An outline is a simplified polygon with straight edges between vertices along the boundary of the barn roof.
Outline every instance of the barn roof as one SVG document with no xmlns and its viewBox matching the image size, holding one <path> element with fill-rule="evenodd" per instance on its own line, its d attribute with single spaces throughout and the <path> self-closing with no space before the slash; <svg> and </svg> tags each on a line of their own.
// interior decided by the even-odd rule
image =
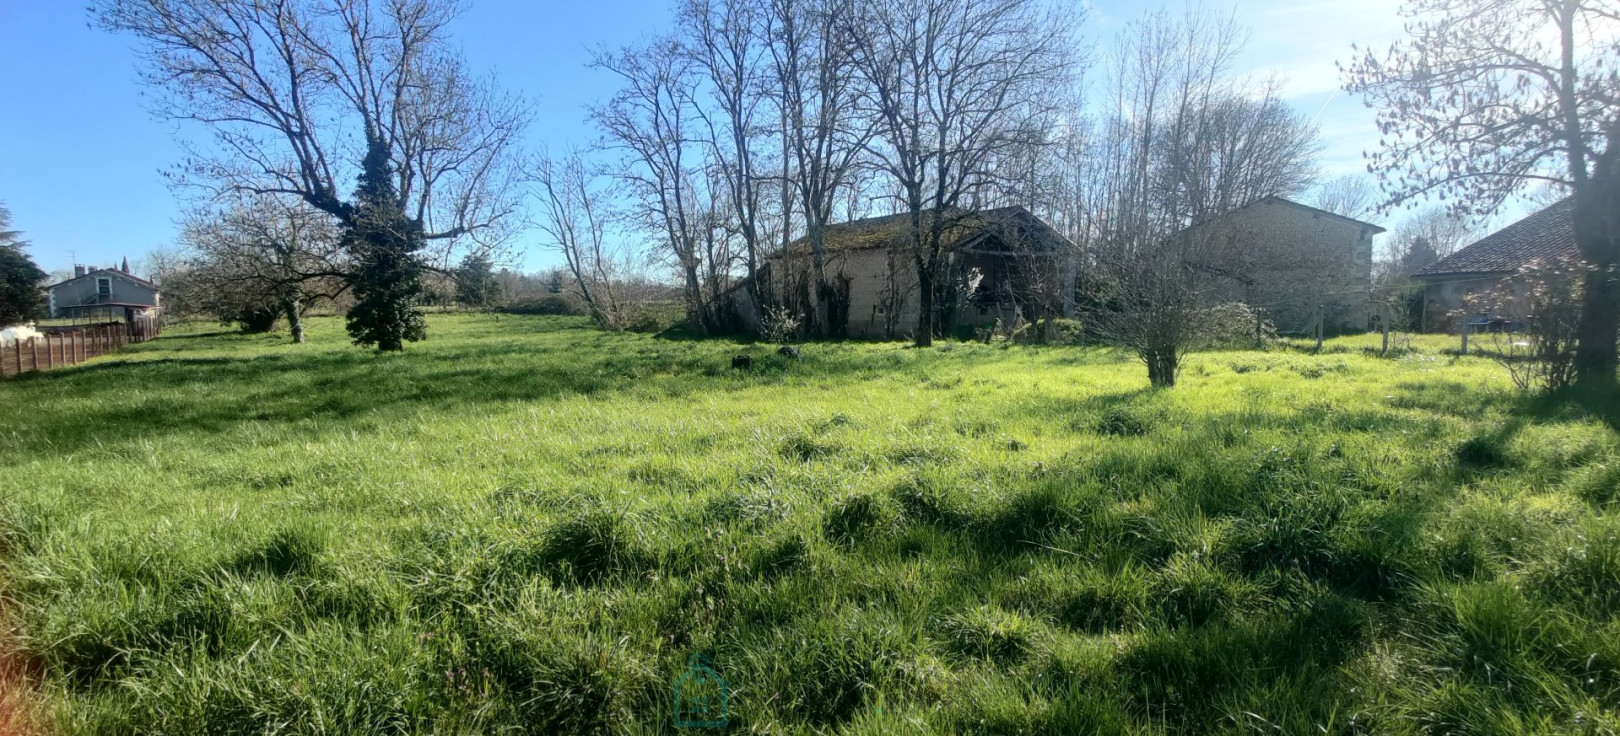
<svg viewBox="0 0 1620 736">
<path fill-rule="evenodd" d="M 1067 239 L 1048 224 L 1020 205 L 979 211 L 953 210 L 945 237 L 945 249 L 950 250 L 972 246 L 985 234 L 1016 235 L 1033 238 L 1037 247 L 1047 249 L 1069 244 Z M 899 213 L 829 225 L 825 234 L 824 246 L 828 253 L 877 249 L 903 244 L 909 235 L 910 213 Z M 798 254 L 808 252 L 808 240 L 802 236 L 789 245 L 790 252 Z M 922 213 L 925 224 L 931 221 L 937 211 L 932 210 Z"/>
<path fill-rule="evenodd" d="M 1544 258 L 1556 258 L 1578 255 L 1574 231 L 1574 198 L 1568 197 L 1504 228 L 1414 273 L 1415 278 L 1437 277 L 1459 274 L 1482 274 L 1515 272 L 1531 261 Z"/>
</svg>

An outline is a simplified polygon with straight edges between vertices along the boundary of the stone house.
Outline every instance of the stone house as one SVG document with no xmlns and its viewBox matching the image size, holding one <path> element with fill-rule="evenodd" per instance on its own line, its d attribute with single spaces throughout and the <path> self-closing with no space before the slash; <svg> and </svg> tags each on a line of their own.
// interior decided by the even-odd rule
<svg viewBox="0 0 1620 736">
<path fill-rule="evenodd" d="M 1411 278 L 1422 287 L 1421 325 L 1424 332 L 1454 332 L 1460 328 L 1458 315 L 1465 311 L 1471 296 L 1482 294 L 1505 284 L 1516 292 L 1524 290 L 1526 285 L 1513 279 L 1520 269 L 1533 261 L 1579 257 L 1574 230 L 1574 198 L 1569 197 L 1501 229 L 1412 274 Z"/>
<path fill-rule="evenodd" d="M 1328 332 L 1350 332 L 1367 330 L 1371 316 L 1373 238 L 1386 230 L 1380 226 L 1269 195 L 1188 228 L 1177 236 L 1205 239 L 1196 252 L 1207 254 L 1209 271 L 1217 276 L 1216 298 L 1221 301 L 1240 301 L 1262 310 L 1281 334 L 1311 332 L 1320 314 Z"/>
<path fill-rule="evenodd" d="M 161 307 L 161 295 L 157 285 L 130 274 L 127 259 L 121 268 L 89 269 L 83 266 L 75 266 L 75 277 L 47 287 L 49 314 L 51 318 L 109 322 L 120 320 L 130 325 L 138 320 L 154 318 Z"/>
<path fill-rule="evenodd" d="M 1078 249 L 1066 237 L 1023 207 L 1014 206 L 982 211 L 952 213 L 944 238 L 952 298 L 943 308 L 948 313 L 944 329 L 1035 321 L 1042 317 L 1072 315 Z M 920 318 L 916 267 L 909 243 L 909 213 L 867 218 L 829 226 L 825 236 L 825 270 L 838 292 L 832 322 L 846 324 L 845 335 L 866 338 L 903 338 L 914 332 Z M 768 293 L 797 313 L 807 313 L 812 272 L 808 242 L 802 238 L 788 246 L 786 254 L 769 258 L 760 277 L 771 286 Z M 747 290 L 739 289 L 732 293 L 745 300 Z M 749 314 L 748 304 L 740 304 L 738 312 Z"/>
</svg>

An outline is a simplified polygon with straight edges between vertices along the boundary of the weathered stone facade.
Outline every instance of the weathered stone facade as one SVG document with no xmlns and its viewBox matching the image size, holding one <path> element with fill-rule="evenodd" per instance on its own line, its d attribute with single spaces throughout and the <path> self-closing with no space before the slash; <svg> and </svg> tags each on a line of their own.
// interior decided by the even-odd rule
<svg viewBox="0 0 1620 736">
<path fill-rule="evenodd" d="M 1384 228 L 1275 197 L 1266 197 L 1188 230 L 1185 236 L 1207 238 L 1210 261 L 1220 265 L 1221 297 L 1263 309 L 1281 333 L 1304 332 L 1313 329 L 1320 309 L 1329 331 L 1361 331 L 1369 328 L 1374 235 L 1384 232 Z"/>
</svg>

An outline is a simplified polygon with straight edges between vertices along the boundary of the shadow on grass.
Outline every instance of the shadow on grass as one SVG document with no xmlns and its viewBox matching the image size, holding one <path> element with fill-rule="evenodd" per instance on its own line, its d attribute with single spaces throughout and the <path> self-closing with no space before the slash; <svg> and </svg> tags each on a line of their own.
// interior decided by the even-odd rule
<svg viewBox="0 0 1620 736">
<path fill-rule="evenodd" d="M 1610 390 L 1585 390 L 1573 388 L 1561 391 L 1530 396 L 1522 399 L 1514 409 L 1515 416 L 1534 422 L 1569 421 L 1590 418 L 1599 420 L 1616 432 L 1620 432 L 1620 391 Z"/>
<path fill-rule="evenodd" d="M 27 401 L 47 405 L 79 397 L 95 397 L 70 412 L 53 411 L 17 417 L 0 446 L 16 451 L 69 452 L 85 447 L 155 439 L 178 433 L 217 433 L 248 423 L 343 419 L 428 408 L 453 411 L 481 405 L 624 392 L 651 399 L 677 398 L 698 392 L 751 387 L 804 378 L 851 379 L 872 366 L 844 355 L 821 361 L 812 350 L 804 361 L 792 361 L 772 354 L 756 357 L 755 369 L 745 374 L 730 370 L 730 357 L 740 346 L 728 341 L 680 342 L 645 336 L 617 335 L 564 325 L 512 323 L 494 327 L 474 325 L 504 339 L 450 339 L 417 344 L 402 354 L 382 354 L 324 340 L 305 345 L 229 332 L 198 341 L 195 334 L 165 338 L 82 366 L 28 374 L 13 381 Z"/>
</svg>

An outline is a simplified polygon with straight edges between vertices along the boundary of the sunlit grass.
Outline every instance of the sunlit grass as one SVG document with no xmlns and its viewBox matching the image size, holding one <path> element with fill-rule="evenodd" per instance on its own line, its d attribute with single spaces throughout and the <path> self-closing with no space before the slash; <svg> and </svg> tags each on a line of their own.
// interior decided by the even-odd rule
<svg viewBox="0 0 1620 736">
<path fill-rule="evenodd" d="M 1620 479 L 1620 442 L 1601 420 L 1522 401 L 1493 362 L 1445 354 L 1439 337 L 1383 358 L 1375 335 L 1331 340 L 1321 355 L 1294 349 L 1196 354 L 1173 391 L 1148 391 L 1142 366 L 1111 350 L 955 344 L 920 351 L 895 344 L 809 345 L 795 362 L 764 346 L 595 332 L 576 319 L 433 314 L 429 340 L 395 356 L 350 347 L 336 318 L 313 321 L 310 343 L 184 329 L 83 366 L 0 382 L 0 461 L 8 609 L 41 680 L 39 697 L 60 733 L 575 733 L 669 730 L 671 684 L 699 652 L 729 681 L 731 731 L 1064 733 L 1167 732 L 1380 733 L 1599 732 L 1620 727 L 1620 526 L 1609 515 Z M 737 352 L 756 356 L 752 373 L 728 368 Z"/>
</svg>

